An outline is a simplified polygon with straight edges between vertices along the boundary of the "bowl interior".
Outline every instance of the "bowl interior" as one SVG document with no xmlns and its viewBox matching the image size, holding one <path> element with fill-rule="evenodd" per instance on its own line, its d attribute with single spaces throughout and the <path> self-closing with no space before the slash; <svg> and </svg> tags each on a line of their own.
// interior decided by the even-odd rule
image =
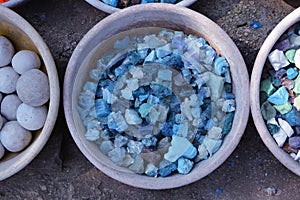
<svg viewBox="0 0 300 200">
<path fill-rule="evenodd" d="M 99 23 L 91 30 L 86 35 L 76 48 L 69 62 L 65 78 L 64 89 L 64 105 L 66 117 L 73 138 L 84 155 L 98 168 L 108 175 L 124 183 L 137 187 L 152 189 L 163 189 L 177 187 L 191 183 L 207 175 L 223 163 L 236 147 L 244 131 L 248 119 L 249 109 L 249 84 L 247 71 L 242 57 L 235 45 L 225 32 L 214 23 L 205 17 L 191 10 L 172 5 L 166 5 L 163 8 L 157 5 L 139 5 L 121 11 L 108 17 Z M 113 43 L 105 43 L 106 39 L 119 33 L 136 35 L 140 34 L 144 35 L 153 31 L 156 32 L 157 27 L 183 31 L 187 34 L 192 34 L 206 39 L 211 46 L 220 54 L 224 56 L 230 64 L 233 83 L 233 89 L 236 96 L 236 111 L 231 132 L 226 136 L 220 149 L 212 157 L 207 160 L 202 161 L 195 165 L 193 170 L 187 175 L 181 175 L 177 174 L 169 177 L 159 178 L 148 177 L 143 175 L 141 176 L 116 165 L 100 152 L 98 147 L 94 144 L 86 140 L 84 136 L 85 129 L 77 111 L 78 97 L 84 83 L 89 80 L 88 75 L 89 71 L 95 68 L 97 59 L 105 52 L 113 47 Z M 100 51 L 96 49 L 99 44 L 103 47 Z M 114 41 L 118 39 L 115 35 Z M 130 20 L 133 16 L 135 20 Z"/>
<path fill-rule="evenodd" d="M 41 59 L 42 65 L 41 70 L 46 73 L 49 79 L 50 91 L 50 99 L 47 104 L 48 112 L 45 124 L 43 128 L 37 131 L 33 131 L 32 134 L 33 138 L 29 146 L 22 151 L 17 153 L 12 153 L 6 152 L 5 156 L 0 161 L 0 180 L 3 180 L 19 171 L 27 165 L 40 151 L 49 138 L 57 116 L 59 101 L 59 90 L 58 79 L 55 65 L 49 50 L 46 46 L 42 39 L 29 23 L 28 23 L 18 15 L 9 9 L 2 6 L 0 6 L 0 34 L 8 38 L 13 44 L 16 52 L 20 50 L 28 49 L 36 52 Z"/>
<path fill-rule="evenodd" d="M 300 165 L 287 153 L 279 147 L 273 138 L 268 130 L 263 118 L 261 114 L 260 106 L 260 97 L 259 93 L 260 89 L 260 84 L 263 71 L 267 58 L 273 47 L 281 36 L 293 25 L 300 22 L 300 9 L 298 8 L 291 13 L 282 20 L 272 31 L 269 35 L 264 42 L 257 55 L 254 65 L 251 80 L 250 94 L 251 111 L 255 125 L 264 143 L 277 159 L 285 166 L 296 174 L 300 176 Z"/>
</svg>

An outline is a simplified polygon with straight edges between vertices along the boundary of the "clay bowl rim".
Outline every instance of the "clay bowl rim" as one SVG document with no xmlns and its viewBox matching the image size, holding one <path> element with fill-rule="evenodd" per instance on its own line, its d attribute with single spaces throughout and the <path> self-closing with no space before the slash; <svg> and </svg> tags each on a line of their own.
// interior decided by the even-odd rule
<svg viewBox="0 0 300 200">
<path fill-rule="evenodd" d="M 269 132 L 262 117 L 260 110 L 259 93 L 261 77 L 265 63 L 270 52 L 274 45 L 283 34 L 286 31 L 293 25 L 298 22 L 300 22 L 300 7 L 292 12 L 279 22 L 276 26 L 268 36 L 261 47 L 257 55 L 254 65 L 251 78 L 250 87 L 250 103 L 252 116 L 256 127 L 260 136 L 264 143 L 267 147 L 278 160 L 286 167 L 293 172 L 299 176 L 300 174 L 300 165 L 287 153 L 279 147 Z"/>
<path fill-rule="evenodd" d="M 9 8 L 13 8 L 21 5 L 27 2 L 28 1 L 30 0 L 8 0 L 10 1 L 1 4 L 1 5 Z"/>
<path fill-rule="evenodd" d="M 123 9 L 113 7 L 113 6 L 108 5 L 104 3 L 100 0 L 84 0 L 88 3 L 96 8 L 105 12 L 111 14 L 118 11 L 122 10 Z M 191 5 L 197 1 L 198 0 L 182 0 L 182 1 L 176 4 L 176 5 L 180 6 L 187 7 Z M 168 4 L 166 3 L 165 3 L 163 4 Z M 161 2 L 160 4 L 162 4 Z"/>
<path fill-rule="evenodd" d="M 69 61 L 66 71 L 64 82 L 63 102 L 66 120 L 73 139 L 81 151 L 89 161 L 101 171 L 107 175 L 123 183 L 136 187 L 147 189 L 165 189 L 174 188 L 189 184 L 198 180 L 206 176 L 220 166 L 229 156 L 234 150 L 238 144 L 244 132 L 248 120 L 250 107 L 249 104 L 249 78 L 245 63 L 238 49 L 229 36 L 215 23 L 201 14 L 186 8 L 174 5 L 159 6 L 158 4 L 148 4 L 146 5 L 138 5 L 124 9 L 107 17 L 94 26 L 83 38 L 76 47 Z M 78 71 L 87 55 L 94 49 L 98 42 L 108 38 L 118 32 L 137 27 L 137 23 L 147 26 L 144 19 L 148 17 L 152 16 L 150 26 L 155 26 L 164 22 L 166 24 L 160 27 L 169 28 L 166 19 L 171 16 L 177 19 L 172 21 L 173 27 L 178 26 L 186 32 L 193 30 L 202 30 L 201 34 L 211 37 L 209 38 L 205 37 L 210 44 L 220 53 L 227 58 L 232 68 L 233 87 L 240 92 L 236 93 L 237 106 L 232 129 L 225 138 L 222 146 L 210 159 L 202 161 L 196 165 L 198 169 L 193 169 L 190 174 L 182 175 L 178 174 L 163 178 L 161 177 L 155 178 L 136 174 L 132 172 L 117 171 L 108 165 L 113 163 L 102 163 L 101 160 L 91 153 L 88 142 L 79 138 L 85 133 L 79 133 L 76 128 L 76 123 L 73 115 L 78 115 L 77 109 L 73 110 L 73 102 L 77 100 L 72 100 L 74 85 Z M 131 19 L 127 16 L 135 16 L 134 23 L 129 26 L 121 19 Z M 209 31 L 208 28 L 211 28 L 217 31 Z M 236 83 L 242 83 L 238 88 Z M 211 38 L 219 38 L 215 41 Z M 222 47 L 225 43 L 227 47 Z M 219 47 L 218 50 L 214 47 Z"/>
<path fill-rule="evenodd" d="M 31 144 L 22 151 L 11 158 L 4 161 L 0 161 L 0 181 L 1 181 L 13 175 L 21 170 L 29 164 L 37 155 L 42 149 L 48 140 L 54 127 L 58 112 L 59 107 L 60 93 L 58 77 L 55 64 L 50 51 L 40 35 L 38 33 L 26 20 L 16 13 L 8 8 L 0 5 L 0 14 L 1 18 L 5 20 L 5 23 L 11 24 L 16 27 L 17 30 L 13 30 L 23 34 L 27 36 L 37 49 L 41 59 L 44 63 L 43 68 L 45 68 L 48 76 L 50 88 L 50 99 L 48 103 L 48 112 L 47 116 L 46 121 L 43 128 L 39 132 L 38 136 L 35 138 L 33 137 Z"/>
</svg>

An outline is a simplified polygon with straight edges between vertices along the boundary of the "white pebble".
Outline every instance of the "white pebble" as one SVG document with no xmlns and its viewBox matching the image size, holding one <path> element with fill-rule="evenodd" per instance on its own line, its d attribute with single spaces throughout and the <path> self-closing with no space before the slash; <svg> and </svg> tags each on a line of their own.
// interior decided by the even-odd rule
<svg viewBox="0 0 300 200">
<path fill-rule="evenodd" d="M 12 44 L 6 37 L 2 36 L 0 36 L 0 67 L 2 67 L 8 65 L 11 61 L 15 51 L 14 52 L 14 48 Z"/>
<path fill-rule="evenodd" d="M 1 143 L 0 141 L 0 159 L 4 156 L 5 152 L 5 150 L 2 144 Z"/>
<path fill-rule="evenodd" d="M 19 78 L 19 74 L 11 67 L 7 66 L 8 67 L 4 67 L 0 68 L 0 92 L 7 94 L 14 92 L 16 89 L 16 85 Z"/>
<path fill-rule="evenodd" d="M 6 119 L 11 120 L 16 120 L 16 113 L 19 106 L 22 102 L 16 94 L 12 94 L 4 97 L 2 102 L 1 103 L 1 113 Z"/>
<path fill-rule="evenodd" d="M 295 53 L 294 59 L 295 65 L 299 70 L 300 68 L 300 49 L 298 49 Z"/>
<path fill-rule="evenodd" d="M 290 64 L 286 58 L 283 51 L 281 51 L 277 49 L 276 49 L 270 53 L 268 57 L 270 63 L 276 71 L 277 71 L 282 68 L 285 67 Z"/>
<path fill-rule="evenodd" d="M 17 152 L 23 150 L 30 142 L 32 137 L 31 132 L 25 129 L 21 126 L 19 124 L 17 121 L 8 121 L 4 126 L 1 131 L 0 139 L 2 144 L 8 151 L 13 152 Z"/>
<path fill-rule="evenodd" d="M 26 50 L 21 50 L 14 55 L 12 59 L 12 66 L 15 70 L 17 73 L 22 74 L 31 69 L 36 69 L 40 68 L 41 64 L 40 58 L 39 57 L 34 51 Z"/>
<path fill-rule="evenodd" d="M 30 106 L 24 103 L 22 103 L 17 110 L 17 120 L 21 126 L 28 130 L 37 130 L 43 127 L 44 124 L 47 116 L 47 110 L 46 106 L 40 106 L 36 107 Z"/>
<path fill-rule="evenodd" d="M 32 69 L 22 74 L 17 83 L 16 87 L 17 93 L 20 99 L 25 103 L 32 106 L 40 106 L 46 103 L 49 99 L 50 95 L 50 91 L 48 77 L 41 71 L 37 69 Z"/>
</svg>

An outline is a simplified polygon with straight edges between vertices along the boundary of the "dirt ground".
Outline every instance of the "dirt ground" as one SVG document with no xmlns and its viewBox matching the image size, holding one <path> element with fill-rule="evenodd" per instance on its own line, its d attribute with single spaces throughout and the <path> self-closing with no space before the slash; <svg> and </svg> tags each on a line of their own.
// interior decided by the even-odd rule
<svg viewBox="0 0 300 200">
<path fill-rule="evenodd" d="M 73 141 L 67 127 L 61 105 L 57 122 L 50 139 L 39 155 L 23 170 L 10 178 L 0 182 L 0 199 L 92 199 L 174 199 L 228 199 L 299 199 L 300 178 L 284 167 L 270 152 L 262 142 L 250 116 L 245 133 L 238 146 L 231 156 L 216 170 L 206 177 L 192 184 L 176 189 L 158 191 L 144 190 L 125 185 L 108 177 L 94 167 L 82 154 Z M 236 43 L 244 58 L 250 75 L 257 52 L 265 39 L 275 25 L 298 5 L 299 0 L 264 0 L 260 1 L 238 0 L 199 0 L 190 8 L 207 16 L 223 28 Z M 83 0 L 34 0 L 14 10 L 31 23 L 42 36 L 52 52 L 56 63 L 62 87 L 64 73 L 69 59 L 75 47 L 86 32 L 107 15 L 88 4 Z M 264 26 L 256 30 L 249 26 L 249 21 L 257 20 Z M 273 196 L 268 194 L 268 188 L 277 190 Z"/>
</svg>

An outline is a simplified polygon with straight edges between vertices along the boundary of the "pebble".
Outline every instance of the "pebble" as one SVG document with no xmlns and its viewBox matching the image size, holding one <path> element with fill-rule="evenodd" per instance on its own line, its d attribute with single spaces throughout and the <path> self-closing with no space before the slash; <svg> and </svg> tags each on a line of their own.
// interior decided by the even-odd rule
<svg viewBox="0 0 300 200">
<path fill-rule="evenodd" d="M 110 6 L 117 8 L 125 8 L 134 5 L 139 4 L 156 3 L 167 3 L 174 4 L 179 2 L 182 0 L 100 0 L 104 3 Z"/>
<path fill-rule="evenodd" d="M 40 68 L 41 64 L 41 62 L 38 55 L 33 51 L 27 50 L 21 50 L 14 55 L 11 62 L 12 64 L 12 66 L 17 73 L 22 74 L 30 70 L 31 69 L 36 69 Z"/>
<path fill-rule="evenodd" d="M 0 36 L 0 67 L 6 66 L 10 63 L 15 51 L 13 45 L 6 37 L 2 36 Z"/>
<path fill-rule="evenodd" d="M 274 45 L 273 50 L 268 57 L 270 63 L 273 68 L 267 72 L 264 77 L 266 78 L 261 81 L 260 90 L 266 97 L 262 98 L 261 107 L 261 113 L 266 122 L 267 127 L 270 133 L 278 145 L 278 146 L 283 148 L 283 150 L 290 154 L 298 163 L 300 159 L 300 140 L 298 134 L 300 123 L 300 77 L 299 73 L 300 67 L 300 39 L 299 32 L 296 31 L 295 26 L 293 26 L 288 33 L 284 33 L 281 40 Z"/>
<path fill-rule="evenodd" d="M 34 107 L 23 103 L 18 107 L 17 111 L 17 115 L 16 113 L 17 120 L 21 126 L 28 130 L 32 130 L 31 131 L 40 129 L 41 128 L 42 128 L 46 120 L 47 114 L 47 110 L 46 106 L 36 106 Z"/>
<path fill-rule="evenodd" d="M 163 29 L 159 33 L 143 36 L 127 36 L 114 43 L 115 52 L 98 60 L 98 66 L 89 73 L 92 80 L 85 83 L 79 96 L 78 111 L 86 129 L 85 138 L 89 141 L 93 141 L 99 148 L 103 154 L 107 155 L 111 161 L 136 173 L 155 177 L 159 176 L 164 177 L 176 172 L 183 174 L 189 174 L 195 163 L 209 158 L 221 147 L 225 135 L 230 132 L 235 112 L 236 103 L 232 88 L 229 64 L 224 57 L 217 55 L 216 51 L 205 42 L 204 38 L 198 38 L 192 35 L 186 35 L 182 32 Z M 98 125 L 93 121 L 99 121 Z"/>
<path fill-rule="evenodd" d="M 22 101 L 23 102 L 31 106 L 40 106 L 44 104 L 49 100 L 50 96 L 50 91 L 49 82 L 48 78 L 45 73 L 37 69 L 32 69 L 22 74 L 17 83 L 16 88 L 17 93 L 19 97 Z"/>
<path fill-rule="evenodd" d="M 19 77 L 18 73 L 11 67 L 9 66 L 4 67 L 0 68 L 0 92 L 7 94 L 9 94 L 15 92 L 16 90 L 17 80 L 18 82 Z M 28 85 L 27 86 L 28 88 Z"/>
<path fill-rule="evenodd" d="M 13 152 L 18 152 L 24 149 L 30 142 L 32 137 L 31 132 L 25 129 L 21 126 L 19 124 L 17 121 L 10 121 L 6 123 L 1 130 L 0 135 L 0 140 L 2 144 L 8 151 Z"/>
<path fill-rule="evenodd" d="M 19 106 L 22 102 L 16 94 L 11 94 L 4 97 L 1 103 L 1 114 L 8 120 L 16 120 L 16 116 L 17 110 Z"/>
</svg>

